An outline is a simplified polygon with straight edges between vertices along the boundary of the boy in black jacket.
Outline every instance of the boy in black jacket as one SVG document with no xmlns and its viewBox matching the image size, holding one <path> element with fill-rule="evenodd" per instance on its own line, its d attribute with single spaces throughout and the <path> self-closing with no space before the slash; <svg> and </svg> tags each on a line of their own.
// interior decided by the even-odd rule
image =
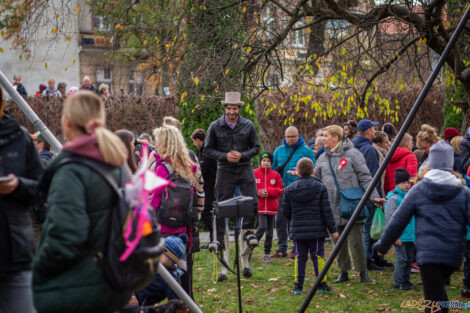
<svg viewBox="0 0 470 313">
<path fill-rule="evenodd" d="M 290 222 L 290 239 L 295 242 L 296 262 L 295 284 L 292 293 L 296 295 L 302 294 L 303 285 L 305 276 L 305 268 L 309 251 L 313 262 L 316 276 L 318 276 L 324 265 L 324 241 L 325 237 L 329 236 L 327 228 L 335 240 L 339 237 L 332 213 L 329 203 L 327 191 L 323 183 L 313 176 L 313 162 L 308 158 L 301 158 L 297 164 L 297 170 L 300 177 L 291 184 L 285 190 L 283 199 L 282 212 Z M 332 292 L 332 289 L 326 284 L 326 276 L 319 288 L 318 293 Z"/>
</svg>

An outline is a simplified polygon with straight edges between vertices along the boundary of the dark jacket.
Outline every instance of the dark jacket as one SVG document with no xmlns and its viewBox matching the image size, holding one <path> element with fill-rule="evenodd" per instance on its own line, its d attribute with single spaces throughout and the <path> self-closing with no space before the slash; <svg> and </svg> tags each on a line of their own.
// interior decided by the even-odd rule
<svg viewBox="0 0 470 313">
<path fill-rule="evenodd" d="M 48 150 L 44 150 L 39 153 L 39 158 L 42 163 L 44 166 L 44 168 L 47 167 L 48 163 L 51 161 L 54 156 L 52 152 Z"/>
<path fill-rule="evenodd" d="M 219 167 L 223 167 L 234 168 L 246 165 L 250 165 L 250 159 L 258 154 L 260 148 L 256 131 L 254 124 L 249 120 L 241 116 L 239 116 L 237 123 L 234 129 L 230 128 L 226 123 L 225 118 L 225 114 L 222 117 L 211 123 L 208 129 L 204 148 L 205 156 L 216 160 Z M 242 157 L 238 163 L 231 163 L 227 161 L 226 154 L 232 150 L 239 151 L 242 155 Z"/>
<path fill-rule="evenodd" d="M 83 84 L 82 87 L 79 89 L 84 90 L 88 90 L 94 92 L 99 95 L 100 95 L 100 93 L 98 89 L 98 88 L 93 85 L 92 85 L 88 88 L 86 88 Z"/>
<path fill-rule="evenodd" d="M 468 130 L 460 144 L 460 156 L 463 168 L 463 171 L 466 173 L 470 164 L 470 136 Z"/>
<path fill-rule="evenodd" d="M 22 96 L 25 97 L 29 96 L 28 95 L 24 86 L 23 85 L 22 83 L 21 85 L 17 85 L 16 88 L 17 92 Z"/>
<path fill-rule="evenodd" d="M 327 227 L 331 234 L 337 231 L 331 209 L 329 203 L 327 189 L 317 178 L 311 176 L 309 177 L 300 177 L 288 186 L 285 190 L 283 198 L 283 204 L 281 208 L 283 214 L 290 222 L 290 238 L 293 240 L 305 240 L 328 237 Z"/>
<path fill-rule="evenodd" d="M 367 166 L 369 169 L 371 177 L 373 178 L 379 167 L 379 156 L 377 150 L 373 146 L 371 140 L 363 136 L 357 135 L 352 141 L 355 148 L 359 150 L 364 156 Z M 376 186 L 376 190 L 381 194 L 381 184 L 380 179 Z"/>
<path fill-rule="evenodd" d="M 104 276 L 102 268 L 93 256 L 92 250 L 97 251 L 105 251 L 106 242 L 109 224 L 108 218 L 116 197 L 111 188 L 100 175 L 88 167 L 77 163 L 71 163 L 58 167 L 58 163 L 69 154 L 81 152 L 100 155 L 95 136 L 94 143 L 75 147 L 75 149 L 68 149 L 73 146 L 64 146 L 63 150 L 49 165 L 40 183 L 41 187 L 48 190 L 48 212 L 35 258 L 33 264 L 33 286 L 35 306 L 39 312 L 99 312 L 103 313 L 116 311 L 128 301 L 130 293 L 117 292 L 110 287 Z M 117 182 L 119 174 L 117 168 L 114 174 Z M 75 140 L 69 145 L 74 144 Z"/>
<path fill-rule="evenodd" d="M 30 215 L 28 211 L 32 203 L 37 197 L 37 185 L 39 177 L 43 171 L 43 167 L 39 160 L 35 146 L 26 129 L 20 127 L 16 120 L 6 112 L 0 122 L 0 176 L 5 176 L 11 173 L 17 176 L 19 180 L 19 185 L 13 193 L 8 195 L 0 195 L 0 274 L 7 272 L 12 272 L 30 269 L 32 259 L 34 250 L 34 238 Z"/>
<path fill-rule="evenodd" d="M 459 182 L 451 173 L 437 170 L 432 170 L 425 174 L 424 178 L 408 192 L 400 206 L 396 211 L 388 224 L 382 237 L 373 248 L 377 251 L 385 253 L 402 233 L 414 214 L 415 218 L 417 261 L 419 265 L 431 263 L 458 267 L 462 261 L 463 257 L 465 239 L 467 231 L 465 226 L 469 223 L 470 209 L 470 190 Z"/>
</svg>

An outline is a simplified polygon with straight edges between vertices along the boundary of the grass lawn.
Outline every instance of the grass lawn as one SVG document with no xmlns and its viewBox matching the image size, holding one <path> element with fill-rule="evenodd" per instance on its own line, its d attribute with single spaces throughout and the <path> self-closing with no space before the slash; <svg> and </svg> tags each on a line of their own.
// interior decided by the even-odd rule
<svg viewBox="0 0 470 313">
<path fill-rule="evenodd" d="M 349 272 L 350 282 L 341 284 L 332 284 L 332 280 L 336 279 L 338 272 L 337 266 L 335 261 L 328 274 L 328 282 L 334 292 L 330 294 L 315 295 L 306 312 L 417 312 L 422 311 L 415 308 L 400 307 L 405 300 L 423 300 L 422 285 L 411 291 L 399 291 L 392 288 L 393 280 L 393 268 L 388 268 L 383 272 L 369 272 L 369 276 L 372 282 L 367 284 L 359 283 L 359 274 L 355 272 Z M 304 292 L 301 296 L 295 296 L 290 293 L 293 286 L 294 276 L 294 261 L 289 258 L 272 259 L 271 263 L 263 263 L 263 241 L 254 251 L 251 264 L 253 275 L 249 280 L 241 276 L 243 307 L 243 312 L 280 312 L 285 313 L 297 312 L 314 282 L 315 277 L 311 260 L 307 265 Z M 238 312 L 237 289 L 236 275 L 229 273 L 229 280 L 218 284 L 213 282 L 214 254 L 205 250 L 194 255 L 194 294 L 195 300 L 203 312 Z M 453 273 L 451 285 L 446 288 L 450 300 L 460 301 L 459 294 L 462 283 L 462 272 Z M 420 274 L 411 274 L 411 280 L 414 285 L 421 281 Z M 386 257 L 389 261 L 395 262 L 393 247 Z M 332 244 L 327 244 L 325 248 L 327 255 L 332 251 Z M 233 265 L 234 247 L 231 243 L 232 249 L 231 257 Z M 450 309 L 449 312 L 458 312 L 463 309 Z M 275 241 L 272 248 L 277 247 Z"/>
</svg>

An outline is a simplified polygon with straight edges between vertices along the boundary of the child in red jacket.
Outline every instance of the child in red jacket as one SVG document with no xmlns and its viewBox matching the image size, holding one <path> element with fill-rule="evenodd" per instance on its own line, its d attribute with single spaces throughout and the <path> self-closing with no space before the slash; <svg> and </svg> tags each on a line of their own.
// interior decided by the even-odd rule
<svg viewBox="0 0 470 313">
<path fill-rule="evenodd" d="M 265 232 L 266 234 L 264 248 L 264 262 L 270 262 L 270 254 L 272 245 L 274 222 L 278 210 L 279 204 L 278 198 L 281 196 L 284 190 L 282 179 L 279 173 L 271 169 L 271 164 L 273 160 L 273 155 L 269 152 L 263 152 L 260 158 L 261 164 L 259 168 L 254 171 L 257 189 L 259 208 L 258 206 L 259 222 L 259 226 L 255 234 L 259 242 Z"/>
</svg>

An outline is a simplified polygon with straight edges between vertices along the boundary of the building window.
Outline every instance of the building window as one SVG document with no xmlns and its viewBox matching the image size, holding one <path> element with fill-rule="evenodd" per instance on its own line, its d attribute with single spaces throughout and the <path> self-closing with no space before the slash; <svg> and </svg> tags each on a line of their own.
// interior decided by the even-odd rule
<svg viewBox="0 0 470 313">
<path fill-rule="evenodd" d="M 94 15 L 93 18 L 93 22 L 94 30 L 96 30 L 102 32 L 110 32 L 110 26 L 108 22 L 105 17 L 97 15 Z"/>
<path fill-rule="evenodd" d="M 338 19 L 334 20 L 329 20 L 326 24 L 326 28 L 330 38 L 342 38 L 346 36 L 348 32 L 349 23 L 345 20 Z"/>
<path fill-rule="evenodd" d="M 301 28 L 305 26 L 305 24 L 301 21 L 299 21 L 295 23 L 293 27 L 294 31 L 293 41 L 292 43 L 293 47 L 300 48 L 305 48 L 306 44 L 305 43 L 305 37 L 304 28 Z"/>
<path fill-rule="evenodd" d="M 110 86 L 109 87 L 110 92 L 113 90 L 112 85 L 112 72 L 111 68 L 107 67 L 108 68 L 97 68 L 96 73 L 96 79 L 97 87 L 99 88 L 100 85 L 104 83 Z"/>
<path fill-rule="evenodd" d="M 275 26 L 275 22 L 273 17 L 273 13 L 271 11 L 270 7 L 267 7 L 267 8 L 263 17 L 263 21 L 265 25 L 265 39 L 268 41 L 272 40 L 274 37 Z"/>
<path fill-rule="evenodd" d="M 143 95 L 144 83 L 142 76 L 139 74 L 134 70 L 130 70 L 129 73 L 129 94 L 138 95 Z"/>
</svg>

